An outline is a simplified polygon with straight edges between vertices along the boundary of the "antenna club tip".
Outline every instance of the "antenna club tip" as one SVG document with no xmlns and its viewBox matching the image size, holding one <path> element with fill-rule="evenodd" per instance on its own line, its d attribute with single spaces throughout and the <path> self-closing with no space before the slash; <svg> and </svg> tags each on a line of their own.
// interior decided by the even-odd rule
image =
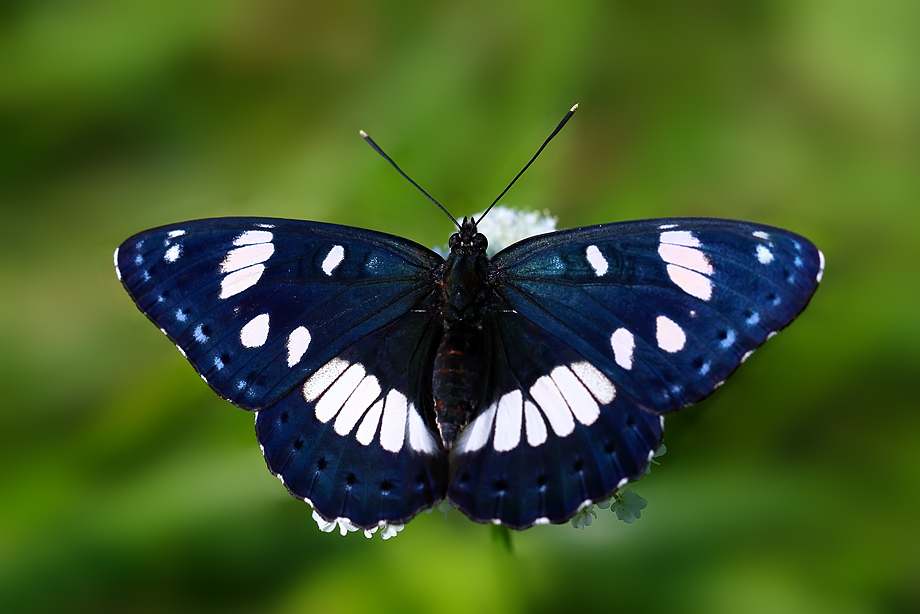
<svg viewBox="0 0 920 614">
<path fill-rule="evenodd" d="M 574 112 L 579 108 L 579 104 L 577 102 L 574 106 L 571 107 L 570 112 Z"/>
<path fill-rule="evenodd" d="M 359 135 L 363 138 L 367 138 L 368 135 L 367 134 L 364 130 L 359 130 Z"/>
</svg>

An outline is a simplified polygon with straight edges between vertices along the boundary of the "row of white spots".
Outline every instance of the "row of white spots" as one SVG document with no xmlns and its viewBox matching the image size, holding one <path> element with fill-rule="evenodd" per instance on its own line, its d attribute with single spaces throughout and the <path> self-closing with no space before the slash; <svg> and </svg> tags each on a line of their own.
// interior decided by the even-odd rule
<svg viewBox="0 0 920 614">
<path fill-rule="evenodd" d="M 578 362 L 568 366 L 557 366 L 549 375 L 540 377 L 530 388 L 529 393 L 534 402 L 524 398 L 521 390 L 511 390 L 481 413 L 466 429 L 457 446 L 458 453 L 466 453 L 478 450 L 484 447 L 493 433 L 493 448 L 499 452 L 511 451 L 521 443 L 522 431 L 530 446 L 537 447 L 547 440 L 547 423 L 556 435 L 564 438 L 574 431 L 577 421 L 584 425 L 594 424 L 600 414 L 600 406 L 612 403 L 616 393 L 615 385 L 598 370 L 587 362 Z"/>
<path fill-rule="evenodd" d="M 659 347 L 669 353 L 676 353 L 684 348 L 686 341 L 686 335 L 683 329 L 676 323 L 665 315 L 659 315 L 656 319 L 656 339 Z"/>
<path fill-rule="evenodd" d="M 713 287 L 711 281 L 707 276 L 713 274 L 713 268 L 709 259 L 699 248 L 701 244 L 697 237 L 690 231 L 672 230 L 666 230 L 661 233 L 658 254 L 667 264 L 666 270 L 672 282 L 688 294 L 706 301 L 711 299 Z"/>
<path fill-rule="evenodd" d="M 378 379 L 373 375 L 367 373 L 360 363 L 351 364 L 339 358 L 335 358 L 315 372 L 303 385 L 303 397 L 308 402 L 316 402 L 314 410 L 317 419 L 325 424 L 336 417 L 333 428 L 339 435 L 346 436 L 358 425 L 355 435 L 358 442 L 366 446 L 372 442 L 379 429 L 380 444 L 385 450 L 396 453 L 402 449 L 407 439 L 411 449 L 428 454 L 437 454 L 438 445 L 414 405 L 398 390 L 392 389 L 383 397 Z"/>
<path fill-rule="evenodd" d="M 274 252 L 274 246 L 271 242 L 273 238 L 273 233 L 263 230 L 250 230 L 242 233 L 234 239 L 233 244 L 235 248 L 228 251 L 220 265 L 220 272 L 227 274 L 221 281 L 220 299 L 225 299 L 240 293 L 256 284 L 264 273 L 265 267 L 263 263 L 271 257 Z"/>
<path fill-rule="evenodd" d="M 586 250 L 586 256 L 589 263 L 594 270 L 596 275 L 599 277 L 607 273 L 609 266 L 607 261 L 596 245 L 589 245 Z"/>
<path fill-rule="evenodd" d="M 334 245 L 324 259 L 321 265 L 322 270 L 327 276 L 331 276 L 333 272 L 344 259 L 344 248 L 340 245 Z"/>
</svg>

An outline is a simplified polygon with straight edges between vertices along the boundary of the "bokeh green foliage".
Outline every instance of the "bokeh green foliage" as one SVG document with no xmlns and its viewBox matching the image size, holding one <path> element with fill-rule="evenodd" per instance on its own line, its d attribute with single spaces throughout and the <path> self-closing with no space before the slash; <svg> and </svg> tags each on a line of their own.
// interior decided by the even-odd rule
<svg viewBox="0 0 920 614">
<path fill-rule="evenodd" d="M 0 610 L 409 612 L 576 611 L 589 606 L 621 611 L 780 612 L 916 611 L 920 606 L 918 411 L 918 98 L 915 41 L 919 11 L 911 0 L 577 2 L 297 2 L 293 0 L 112 1 L 12 0 L 0 6 L 0 288 L 2 424 L 0 431 Z M 353 224 L 400 234 L 429 245 L 443 244 L 451 225 L 356 136 L 362 127 L 457 216 L 489 203 L 574 101 L 582 104 L 578 115 L 503 202 L 525 209 L 550 209 L 564 227 L 642 217 L 710 214 L 782 225 L 812 238 L 828 255 L 826 280 L 802 319 L 756 354 L 713 398 L 668 420 L 668 456 L 635 489 L 650 501 L 640 520 L 627 526 L 605 511 L 586 532 L 547 526 L 514 535 L 511 553 L 457 513 L 422 515 L 390 541 L 318 533 L 308 511 L 268 475 L 254 440 L 250 415 L 215 398 L 164 338 L 137 313 L 115 279 L 110 252 L 128 235 L 151 226 L 191 218 L 232 215 L 285 216 Z"/>
</svg>

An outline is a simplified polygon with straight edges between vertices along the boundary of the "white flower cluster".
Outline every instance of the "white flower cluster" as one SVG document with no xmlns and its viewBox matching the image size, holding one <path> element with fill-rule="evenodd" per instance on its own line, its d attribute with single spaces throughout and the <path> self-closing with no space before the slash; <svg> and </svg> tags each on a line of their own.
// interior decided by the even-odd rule
<svg viewBox="0 0 920 614">
<path fill-rule="evenodd" d="M 314 510 L 312 516 L 317 523 L 319 528 L 323 532 L 332 532 L 338 525 L 341 536 L 360 530 L 346 518 L 340 518 L 330 521 L 325 520 L 319 513 Z M 373 528 L 364 530 L 365 537 L 370 538 L 379 530 L 382 538 L 386 540 L 397 535 L 397 533 L 403 530 L 405 525 L 401 524 L 391 524 L 383 523 Z"/>
<path fill-rule="evenodd" d="M 609 509 L 615 513 L 619 520 L 629 524 L 641 517 L 641 510 L 645 509 L 648 501 L 630 489 L 625 489 L 615 493 L 611 499 L 587 505 L 580 509 L 571 520 L 572 526 L 577 529 L 582 530 L 591 525 L 597 514 L 594 508 Z M 652 464 L 659 465 L 655 458 L 662 456 L 666 453 L 666 448 L 663 443 L 660 448 L 655 452 L 647 469 L 645 475 L 650 473 Z"/>
</svg>

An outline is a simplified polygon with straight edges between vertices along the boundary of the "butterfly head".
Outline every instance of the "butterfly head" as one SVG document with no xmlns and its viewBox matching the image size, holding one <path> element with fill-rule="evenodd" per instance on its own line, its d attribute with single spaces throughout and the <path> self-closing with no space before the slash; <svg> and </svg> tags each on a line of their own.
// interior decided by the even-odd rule
<svg viewBox="0 0 920 614">
<path fill-rule="evenodd" d="M 460 226 L 459 231 L 451 235 L 449 242 L 449 247 L 452 253 L 457 253 L 463 255 L 469 255 L 484 254 L 488 245 L 488 241 L 484 234 L 479 233 L 476 222 L 471 218 L 465 217 Z"/>
</svg>

